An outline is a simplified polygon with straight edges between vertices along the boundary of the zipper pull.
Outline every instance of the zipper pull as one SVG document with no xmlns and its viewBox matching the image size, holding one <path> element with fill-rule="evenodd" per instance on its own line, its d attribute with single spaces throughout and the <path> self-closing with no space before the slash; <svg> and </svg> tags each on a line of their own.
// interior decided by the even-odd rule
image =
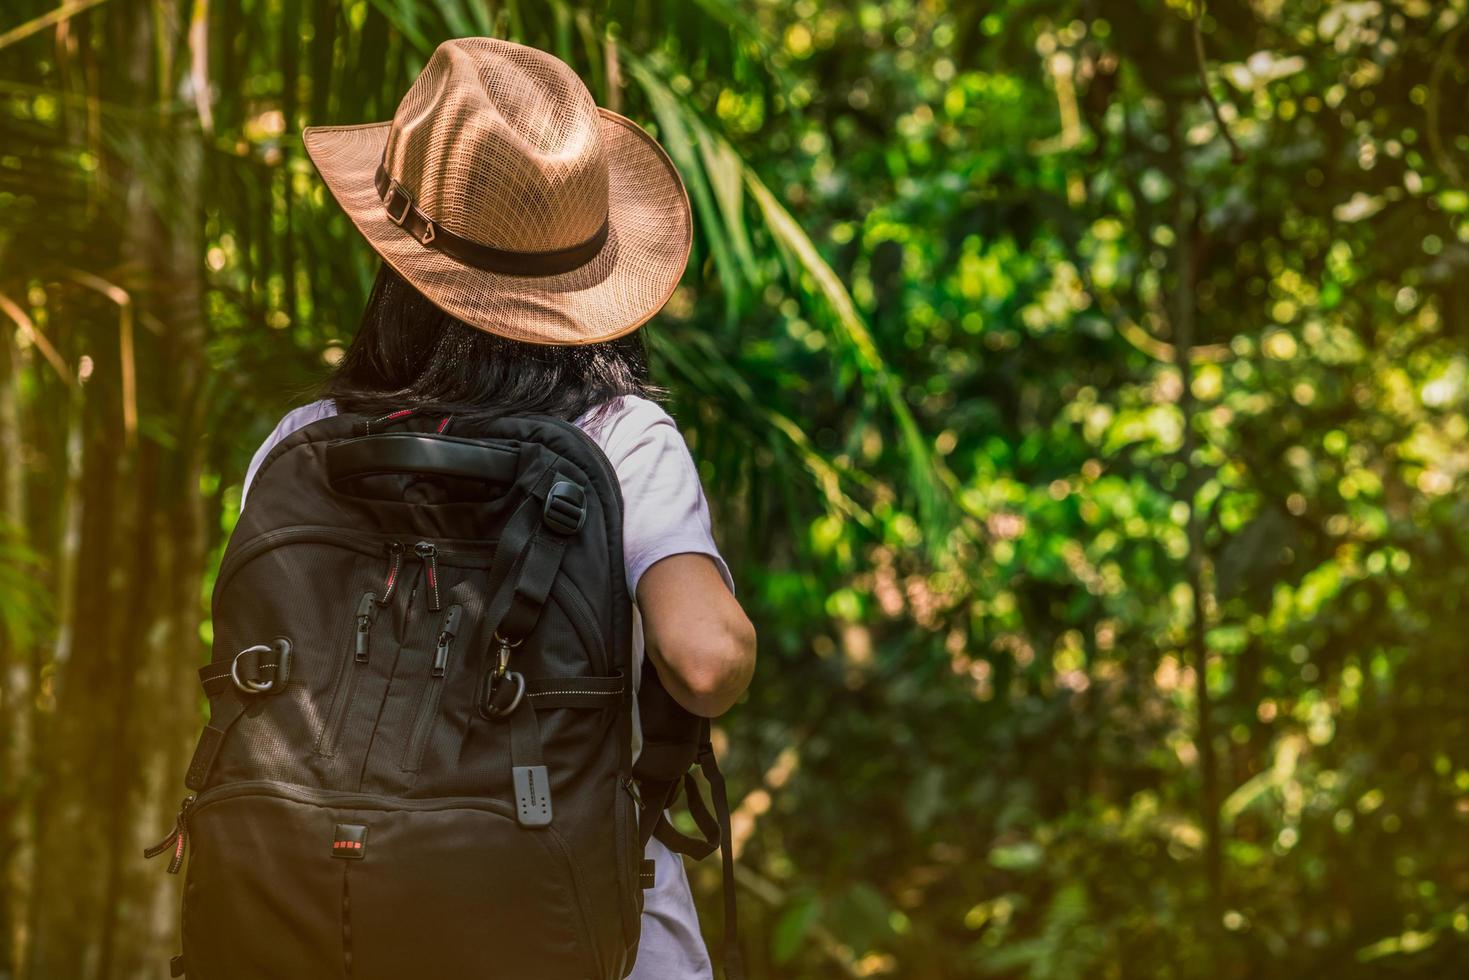
<svg viewBox="0 0 1469 980">
<path fill-rule="evenodd" d="M 461 605 L 455 604 L 450 607 L 446 615 L 437 639 L 436 651 L 431 673 L 433 677 L 442 677 L 445 672 L 450 646 L 458 631 L 462 610 Z"/>
<path fill-rule="evenodd" d="M 413 546 L 415 553 L 424 563 L 429 589 L 429 607 L 431 611 L 439 611 L 442 607 L 436 565 L 437 550 L 435 545 L 426 541 L 420 541 Z"/>
<path fill-rule="evenodd" d="M 370 591 L 363 594 L 356 612 L 356 628 L 354 642 L 354 661 L 358 663 L 367 663 L 371 629 L 373 625 L 377 608 L 375 593 Z"/>
<path fill-rule="evenodd" d="M 401 542 L 393 541 L 388 544 L 387 548 L 390 559 L 390 568 L 381 594 L 376 600 L 379 606 L 386 606 L 391 599 L 399 578 L 404 550 L 404 546 Z"/>
<path fill-rule="evenodd" d="M 174 829 L 166 838 L 143 851 L 145 858 L 150 859 L 163 853 L 173 847 L 173 855 L 166 869 L 168 874 L 177 874 L 182 866 L 186 852 L 188 832 L 186 825 L 187 814 L 197 798 L 191 794 L 183 798 L 178 812 Z"/>
</svg>

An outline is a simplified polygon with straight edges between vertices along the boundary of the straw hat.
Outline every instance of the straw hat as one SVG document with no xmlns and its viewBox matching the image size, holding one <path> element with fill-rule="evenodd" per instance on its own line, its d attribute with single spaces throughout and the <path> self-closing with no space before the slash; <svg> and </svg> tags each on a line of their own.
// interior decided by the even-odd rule
<svg viewBox="0 0 1469 980">
<path fill-rule="evenodd" d="M 516 340 L 561 345 L 606 341 L 633 331 L 656 313 L 672 293 L 687 263 L 692 235 L 689 203 L 681 179 L 662 148 L 632 121 L 597 106 L 572 68 L 545 52 L 493 38 L 463 38 L 441 43 L 402 100 L 391 123 L 312 127 L 304 132 L 306 150 L 338 203 L 381 257 L 435 305 L 475 327 Z"/>
</svg>

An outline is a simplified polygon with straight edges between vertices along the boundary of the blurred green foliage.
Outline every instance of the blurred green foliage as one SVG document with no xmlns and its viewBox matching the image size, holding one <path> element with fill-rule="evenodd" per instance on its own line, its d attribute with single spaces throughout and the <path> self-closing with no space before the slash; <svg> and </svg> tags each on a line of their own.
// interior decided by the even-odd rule
<svg viewBox="0 0 1469 980">
<path fill-rule="evenodd" d="M 1469 567 L 1467 563 L 1469 198 L 1465 0 L 1253 0 L 1198 10 L 1187 0 L 822 0 L 617 0 L 595 5 L 389 0 L 113 1 L 15 33 L 52 4 L 17 0 L 0 23 L 0 309 L 16 323 L 0 388 L 7 518 L 22 534 L 0 545 L 5 708 L 6 956 L 23 976 L 146 975 L 173 949 L 159 883 L 131 858 L 173 785 L 163 749 L 123 756 L 80 799 L 107 798 L 109 875 L 39 860 L 71 815 L 66 790 L 115 739 L 194 726 L 187 702 L 112 711 L 127 689 L 99 683 L 129 635 L 188 667 L 204 648 L 157 638 L 172 614 L 192 639 L 206 606 L 148 603 L 115 539 L 200 521 L 178 561 L 198 597 L 232 520 L 245 461 L 282 410 L 301 401 L 350 337 L 374 261 L 312 174 L 297 137 L 304 124 L 384 120 L 436 41 L 459 33 L 503 35 L 552 50 L 579 68 L 598 100 L 649 124 L 683 170 L 699 237 L 685 283 L 649 332 L 659 375 L 700 463 L 739 588 L 761 632 L 762 662 L 749 698 L 720 725 L 736 798 L 746 945 L 755 977 L 1443 977 L 1469 974 Z M 142 604 L 149 614 L 94 648 L 69 640 L 90 614 Z M 696 868 L 695 886 L 716 904 L 714 868 Z M 110 474 L 134 489 L 121 503 L 98 487 Z"/>
</svg>

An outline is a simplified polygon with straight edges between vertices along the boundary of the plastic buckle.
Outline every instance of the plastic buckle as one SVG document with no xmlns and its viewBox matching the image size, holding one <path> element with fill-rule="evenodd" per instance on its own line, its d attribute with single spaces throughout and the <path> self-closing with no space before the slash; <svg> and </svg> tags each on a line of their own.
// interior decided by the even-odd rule
<svg viewBox="0 0 1469 980">
<path fill-rule="evenodd" d="M 553 530 L 565 535 L 573 534 L 580 530 L 586 520 L 586 500 L 584 488 L 570 481 L 560 480 L 553 484 L 547 495 L 543 512 L 543 522 Z"/>
</svg>

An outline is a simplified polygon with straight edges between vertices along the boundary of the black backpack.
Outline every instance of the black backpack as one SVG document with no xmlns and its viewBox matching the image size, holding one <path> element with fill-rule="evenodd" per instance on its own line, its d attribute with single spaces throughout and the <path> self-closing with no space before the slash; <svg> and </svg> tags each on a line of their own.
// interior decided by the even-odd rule
<svg viewBox="0 0 1469 980">
<path fill-rule="evenodd" d="M 636 955 L 643 889 L 652 883 L 642 846 L 655 833 L 674 850 L 702 857 L 728 838 L 728 808 L 704 721 L 681 709 L 645 666 L 638 703 L 645 748 L 632 765 L 631 604 L 624 577 L 620 488 L 610 462 L 578 427 L 556 418 L 514 417 L 468 424 L 406 411 L 373 420 L 348 414 L 318 421 L 285 438 L 262 462 L 222 561 L 213 593 L 213 657 L 199 674 L 212 711 L 184 780 L 189 788 L 173 832 L 146 854 L 172 853 L 168 871 L 176 874 L 190 852 L 182 913 L 182 955 L 173 959 L 173 975 L 212 980 L 266 977 L 359 980 L 430 976 L 524 980 L 617 980 L 630 972 Z M 680 834 L 662 817 L 682 785 L 702 840 Z M 730 850 L 725 847 L 726 969 L 735 953 Z M 692 779 L 696 762 L 709 778 L 716 817 L 710 814 Z"/>
</svg>

